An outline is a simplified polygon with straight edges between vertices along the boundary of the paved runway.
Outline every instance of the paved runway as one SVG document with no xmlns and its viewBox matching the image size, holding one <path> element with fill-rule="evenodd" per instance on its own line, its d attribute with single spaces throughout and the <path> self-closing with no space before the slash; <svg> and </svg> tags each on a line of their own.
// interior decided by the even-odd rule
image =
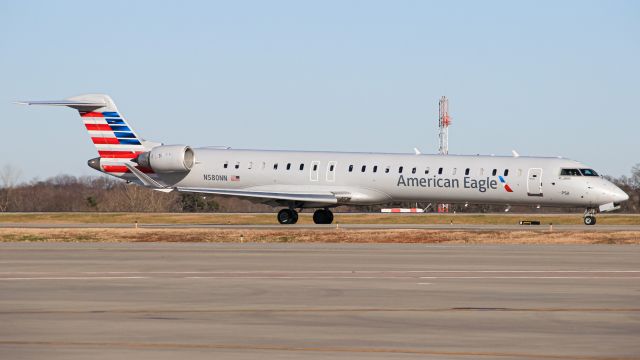
<svg viewBox="0 0 640 360">
<path fill-rule="evenodd" d="M 245 224 L 239 225 L 217 224 L 137 224 L 141 228 L 164 229 L 232 229 L 299 230 L 323 230 L 336 228 L 360 230 L 386 230 L 403 229 L 453 231 L 549 231 L 549 224 L 535 225 L 488 225 L 458 224 L 332 224 L 328 225 L 306 224 L 287 225 L 275 224 L 257 225 Z M 45 229 L 68 228 L 134 228 L 136 224 L 116 223 L 72 223 L 68 224 L 52 223 L 0 223 L 0 228 L 26 228 Z M 640 231 L 640 225 L 596 225 L 592 226 L 580 225 L 552 225 L 553 231 L 570 231 L 593 232 L 604 231 L 608 232 L 615 231 Z"/>
<path fill-rule="evenodd" d="M 5 359 L 304 359 L 627 359 L 640 357 L 640 246 L 444 246 L 409 244 L 230 244 L 102 243 L 1 243 L 0 254 L 0 358 Z"/>
</svg>

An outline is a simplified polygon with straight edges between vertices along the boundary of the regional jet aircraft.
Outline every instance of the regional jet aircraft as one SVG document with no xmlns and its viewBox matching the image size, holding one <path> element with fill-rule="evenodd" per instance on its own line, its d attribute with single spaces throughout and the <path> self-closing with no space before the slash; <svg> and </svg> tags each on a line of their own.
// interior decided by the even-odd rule
<svg viewBox="0 0 640 360">
<path fill-rule="evenodd" d="M 448 203 L 585 207 L 584 224 L 595 225 L 597 212 L 616 210 L 629 196 L 588 166 L 576 161 L 560 158 L 514 156 L 510 157 L 336 152 L 247 150 L 224 147 L 193 148 L 186 145 L 168 145 L 144 140 L 129 124 L 118 110 L 110 97 L 102 94 L 87 94 L 59 101 L 27 101 L 21 103 L 29 105 L 67 106 L 78 111 L 100 156 L 88 161 L 89 166 L 101 172 L 156 190 L 234 196 L 283 207 L 276 216 L 280 224 L 296 224 L 298 217 L 297 209 L 316 208 L 313 217 L 315 224 L 331 224 L 334 218 L 330 209 L 340 205 L 367 205 L 401 201 L 430 201 Z"/>
</svg>

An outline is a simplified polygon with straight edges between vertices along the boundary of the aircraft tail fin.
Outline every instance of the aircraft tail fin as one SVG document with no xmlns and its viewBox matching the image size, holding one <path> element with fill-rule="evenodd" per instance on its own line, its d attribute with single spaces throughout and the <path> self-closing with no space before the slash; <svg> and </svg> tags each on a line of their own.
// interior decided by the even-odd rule
<svg viewBox="0 0 640 360">
<path fill-rule="evenodd" d="M 65 106 L 76 109 L 79 113 L 86 129 L 101 158 L 100 163 L 102 170 L 113 175 L 119 176 L 129 171 L 124 164 L 143 152 L 147 151 L 160 144 L 146 141 L 138 135 L 119 112 L 115 104 L 109 96 L 104 94 L 85 94 L 66 99 L 53 101 L 23 101 L 18 103 L 28 105 Z"/>
</svg>

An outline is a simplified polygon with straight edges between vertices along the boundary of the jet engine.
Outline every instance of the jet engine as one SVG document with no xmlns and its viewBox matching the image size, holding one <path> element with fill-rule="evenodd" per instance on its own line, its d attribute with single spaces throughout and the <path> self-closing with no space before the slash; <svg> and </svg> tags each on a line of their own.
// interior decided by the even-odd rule
<svg viewBox="0 0 640 360">
<path fill-rule="evenodd" d="M 191 170 L 194 164 L 194 152 L 189 146 L 181 145 L 164 145 L 162 146 L 157 146 L 150 151 L 139 154 L 137 158 L 132 161 L 136 162 L 140 166 L 152 169 L 156 173 L 164 173 L 187 172 Z"/>
</svg>

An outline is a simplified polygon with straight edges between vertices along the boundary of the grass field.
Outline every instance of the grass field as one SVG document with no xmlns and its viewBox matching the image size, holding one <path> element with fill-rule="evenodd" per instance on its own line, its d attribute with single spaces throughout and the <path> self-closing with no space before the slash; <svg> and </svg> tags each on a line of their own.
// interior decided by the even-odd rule
<svg viewBox="0 0 640 360">
<path fill-rule="evenodd" d="M 385 243 L 426 243 L 479 244 L 640 244 L 640 231 L 550 232 L 548 226 L 522 231 L 468 231 L 406 230 L 391 229 L 379 230 L 363 230 L 336 228 L 330 229 L 298 229 L 284 227 L 280 229 L 135 229 L 134 223 L 145 224 L 276 224 L 275 214 L 240 214 L 98 213 L 1 213 L 0 223 L 10 226 L 0 229 L 0 242 L 24 241 L 37 242 L 259 242 L 298 243 L 302 242 Z M 484 224 L 491 225 L 516 224 L 521 220 L 539 220 L 544 224 L 582 224 L 581 214 L 542 215 L 502 214 L 343 214 L 337 213 L 334 220 L 339 224 Z M 640 215 L 628 215 L 606 214 L 598 216 L 598 224 L 619 225 L 640 225 Z M 96 228 L 77 229 L 67 228 L 52 229 L 20 228 L 20 224 L 97 224 Z M 100 224 L 115 224 L 132 224 L 131 228 L 108 229 L 99 227 Z M 311 213 L 301 213 L 299 224 L 312 224 Z"/>
<path fill-rule="evenodd" d="M 463 244 L 640 244 L 640 232 L 578 232 L 518 231 L 484 231 L 480 232 L 464 231 L 408 230 L 353 230 L 337 229 L 301 230 L 293 229 L 277 230 L 195 229 L 26 229 L 6 228 L 0 230 L 0 242 L 26 241 L 31 242 L 216 242 L 299 243 L 420 243 L 429 244 L 440 243 Z"/>
<path fill-rule="evenodd" d="M 99 224 L 115 223 L 166 224 L 277 224 L 276 213 L 246 214 L 224 214 L 220 213 L 208 214 L 176 213 L 0 213 L 0 223 L 39 223 L 72 224 L 84 223 Z M 446 215 L 436 214 L 382 214 L 378 213 L 360 214 L 346 214 L 336 213 L 334 222 L 341 224 L 481 224 L 501 225 L 506 224 L 516 224 L 521 220 L 539 220 L 544 224 L 582 224 L 582 214 L 576 214 L 450 214 Z M 598 219 L 598 224 L 607 225 L 640 225 L 640 215 L 616 214 L 599 214 Z M 313 224 L 312 218 L 310 213 L 300 213 L 299 224 Z"/>
</svg>

